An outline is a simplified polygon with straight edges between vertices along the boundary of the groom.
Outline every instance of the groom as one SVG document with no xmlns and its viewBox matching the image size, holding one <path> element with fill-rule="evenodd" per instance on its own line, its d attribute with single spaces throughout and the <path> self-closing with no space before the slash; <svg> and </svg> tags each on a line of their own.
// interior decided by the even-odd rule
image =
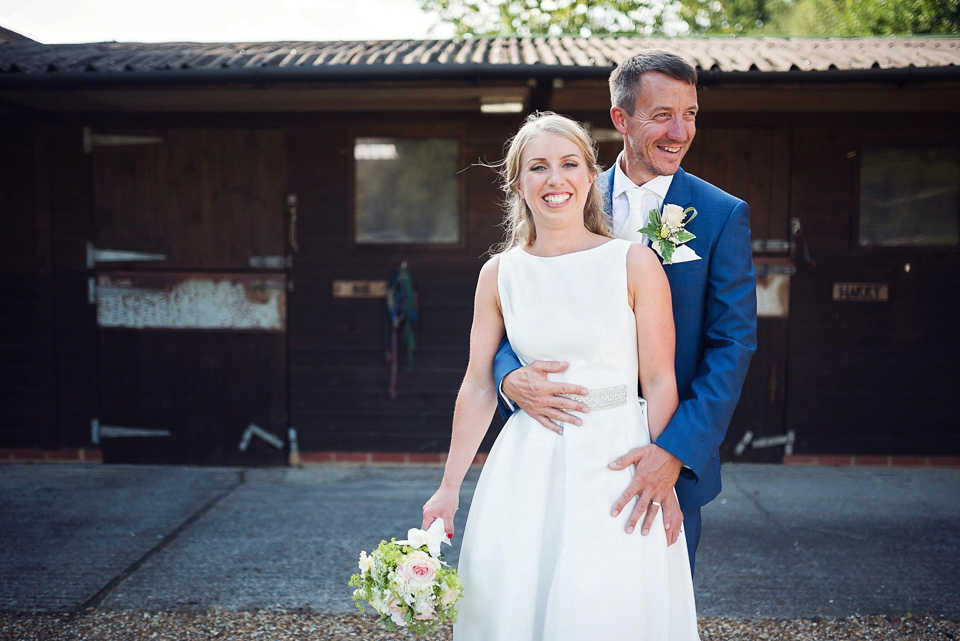
<svg viewBox="0 0 960 641">
<path fill-rule="evenodd" d="M 613 470 L 635 465 L 634 478 L 613 508 L 616 516 L 635 496 L 639 497 L 627 525 L 631 528 L 643 517 L 641 533 L 646 535 L 664 498 L 675 488 L 679 500 L 692 572 L 701 529 L 700 508 L 718 495 L 721 488 L 718 450 L 738 400 L 751 357 L 756 348 L 756 308 L 755 277 L 749 234 L 748 204 L 681 170 L 679 164 L 694 138 L 697 109 L 696 71 L 680 57 L 663 51 L 646 51 L 629 58 L 616 68 L 610 78 L 612 123 L 624 137 L 624 147 L 614 166 L 599 178 L 615 233 L 629 240 L 648 243 L 637 231 L 646 226 L 649 211 L 670 204 L 696 208 L 697 216 L 686 227 L 696 238 L 678 247 L 671 262 L 662 265 L 670 283 L 677 340 L 675 366 L 680 402 L 677 412 L 654 444 L 630 450 L 610 465 Z M 548 382 L 547 374 L 564 370 L 566 362 L 535 361 L 523 367 L 505 340 L 495 360 L 495 377 L 501 392 L 501 413 L 507 417 L 518 406 L 546 427 L 560 432 L 562 423 L 580 424 L 580 419 L 567 411 L 587 411 L 587 405 L 557 394 L 584 394 L 588 391 L 575 384 Z"/>
</svg>

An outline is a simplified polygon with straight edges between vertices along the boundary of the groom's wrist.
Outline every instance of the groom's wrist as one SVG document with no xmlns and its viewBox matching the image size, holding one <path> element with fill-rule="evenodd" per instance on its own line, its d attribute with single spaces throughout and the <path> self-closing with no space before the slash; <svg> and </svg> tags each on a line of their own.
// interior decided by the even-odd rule
<svg viewBox="0 0 960 641">
<path fill-rule="evenodd" d="M 671 456 L 675 461 L 679 463 L 678 473 L 679 475 L 679 470 L 688 469 L 692 469 L 675 453 L 669 449 L 663 444 L 659 442 L 659 437 L 653 444 Z"/>
</svg>

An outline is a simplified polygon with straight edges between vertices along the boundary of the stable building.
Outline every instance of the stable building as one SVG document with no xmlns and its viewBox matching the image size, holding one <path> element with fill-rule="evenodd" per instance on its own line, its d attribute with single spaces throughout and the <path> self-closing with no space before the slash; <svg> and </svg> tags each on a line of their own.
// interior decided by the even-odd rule
<svg viewBox="0 0 960 641">
<path fill-rule="evenodd" d="M 553 110 L 587 122 L 598 140 L 603 166 L 613 163 L 622 143 L 609 121 L 606 79 L 618 61 L 643 48 L 664 48 L 687 58 L 700 72 L 698 133 L 683 168 L 749 201 L 760 310 L 759 347 L 721 455 L 727 460 L 778 461 L 814 456 L 864 457 L 879 464 L 901 456 L 921 463 L 959 460 L 957 414 L 948 402 L 959 388 L 953 322 L 960 312 L 960 44 L 955 38 L 542 38 L 353 42 L 40 44 L 11 36 L 0 44 L 0 225 L 6 247 L 0 259 L 0 458 L 78 458 L 116 462 L 252 465 L 318 460 L 439 461 L 447 446 L 454 400 L 465 367 L 474 287 L 487 251 L 501 238 L 497 176 L 479 163 L 500 159 L 504 142 L 530 110 Z"/>
</svg>

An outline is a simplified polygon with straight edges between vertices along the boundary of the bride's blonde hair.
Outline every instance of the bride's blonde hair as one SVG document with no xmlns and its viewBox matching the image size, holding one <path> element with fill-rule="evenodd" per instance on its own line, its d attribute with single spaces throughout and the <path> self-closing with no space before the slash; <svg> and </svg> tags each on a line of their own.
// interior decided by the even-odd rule
<svg viewBox="0 0 960 641">
<path fill-rule="evenodd" d="M 559 135 L 575 144 L 586 162 L 588 171 L 594 179 L 588 192 L 584 210 L 584 225 L 591 232 L 613 238 L 608 215 L 604 214 L 602 196 L 596 180 L 602 170 L 597 160 L 596 143 L 583 125 L 567 117 L 551 112 L 535 112 L 527 117 L 518 132 L 507 141 L 504 160 L 494 165 L 500 175 L 500 186 L 505 195 L 503 203 L 504 217 L 501 225 L 505 231 L 505 240 L 490 250 L 494 255 L 518 247 L 526 246 L 534 242 L 536 234 L 532 213 L 518 189 L 522 171 L 522 156 L 529 143 L 538 135 L 545 132 Z"/>
</svg>

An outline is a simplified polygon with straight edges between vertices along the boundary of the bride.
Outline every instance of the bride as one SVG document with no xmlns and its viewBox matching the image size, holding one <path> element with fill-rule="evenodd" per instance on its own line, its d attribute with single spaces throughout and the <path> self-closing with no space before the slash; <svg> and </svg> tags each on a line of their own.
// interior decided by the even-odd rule
<svg viewBox="0 0 960 641">
<path fill-rule="evenodd" d="M 508 144 L 500 181 L 506 196 L 506 241 L 481 269 L 477 286 L 468 365 L 456 402 L 450 448 L 440 487 L 423 507 L 423 528 L 442 517 L 451 539 L 461 483 L 477 451 L 497 405 L 492 362 L 505 334 L 521 361 L 566 360 L 570 366 L 551 380 L 585 382 L 589 388 L 570 387 L 590 408 L 580 423 L 553 433 L 519 410 L 507 421 L 491 450 L 478 481 L 464 533 L 459 570 L 465 587 L 453 633 L 455 641 L 583 641 L 589 639 L 680 641 L 699 640 L 690 569 L 675 495 L 665 500 L 648 537 L 627 529 L 628 508 L 613 517 L 611 511 L 633 469 L 614 471 L 607 466 L 624 451 L 650 443 L 662 431 L 679 404 L 673 363 L 675 338 L 669 284 L 657 258 L 650 248 L 611 237 L 595 179 L 599 173 L 594 143 L 582 125 L 555 113 L 531 115 Z M 638 379 L 643 398 L 635 395 Z"/>
</svg>

